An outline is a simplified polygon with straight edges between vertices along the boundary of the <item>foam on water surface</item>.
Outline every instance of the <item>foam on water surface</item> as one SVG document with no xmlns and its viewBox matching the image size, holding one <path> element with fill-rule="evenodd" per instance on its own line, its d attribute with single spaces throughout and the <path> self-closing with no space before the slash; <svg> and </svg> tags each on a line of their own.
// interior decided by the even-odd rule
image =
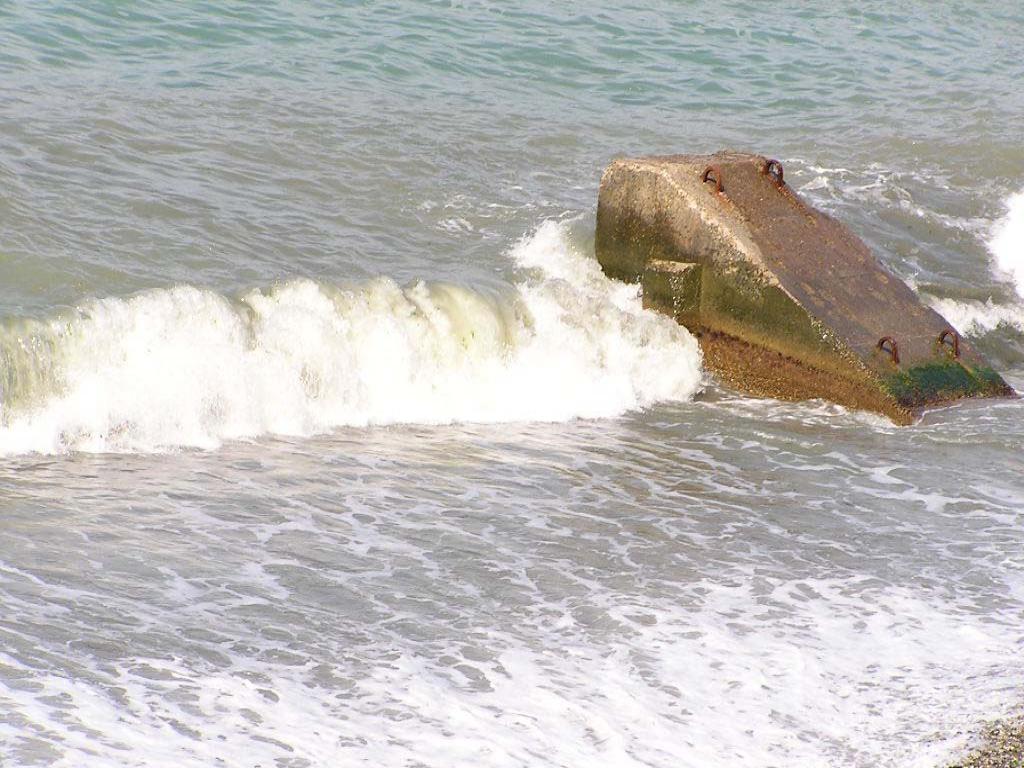
<svg viewBox="0 0 1024 768">
<path fill-rule="evenodd" d="M 62 755 L 53 765 L 202 767 L 217 764 L 353 765 L 357 764 L 494 767 L 603 764 L 615 768 L 655 765 L 730 766 L 739 761 L 760 765 L 933 766 L 965 743 L 974 711 L 1000 712 L 1017 688 L 993 686 L 977 679 L 1024 672 L 1022 664 L 1006 665 L 1022 648 L 1019 627 L 973 621 L 902 589 L 863 589 L 860 585 L 804 581 L 760 582 L 758 589 L 696 583 L 702 606 L 688 610 L 660 601 L 633 598 L 617 606 L 600 593 L 589 596 L 618 632 L 606 643 L 596 642 L 557 606 L 543 606 L 550 616 L 518 631 L 491 626 L 471 631 L 467 644 L 452 644 L 433 659 L 410 646 L 394 648 L 368 670 L 346 660 L 346 648 L 331 644 L 332 661 L 268 646 L 260 659 L 238 661 L 223 669 L 191 659 L 135 657 L 73 678 L 31 669 L 6 656 L 5 670 L 30 678 L 31 686 L 0 689 L 7 716 L 0 755 L 32 757 L 34 744 L 54 744 Z M 466 650 L 483 641 L 486 659 Z M 950 698 L 970 697 L 969 707 Z M 351 681 L 335 689 L 329 681 Z"/>
<path fill-rule="evenodd" d="M 997 269 L 1012 280 L 1018 295 L 1024 300 L 1024 189 L 1008 198 L 1006 204 L 1007 210 L 1005 216 L 997 223 L 988 244 Z"/>
<path fill-rule="evenodd" d="M 929 303 L 963 333 L 979 336 L 1004 328 L 1024 333 L 1024 190 L 1008 197 L 1005 204 L 1007 212 L 994 223 L 990 223 L 979 232 L 992 259 L 992 270 L 996 279 L 1003 280 L 1010 279 L 1017 300 L 999 301 L 989 297 L 986 301 L 956 299 L 947 297 L 925 296 Z"/>
<path fill-rule="evenodd" d="M 1002 327 L 1024 331 L 1024 303 L 1016 304 L 1002 304 L 989 299 L 983 302 L 934 297 L 928 297 L 928 303 L 962 333 L 974 336 L 979 336 Z"/>
<path fill-rule="evenodd" d="M 899 448 L 888 459 L 873 459 L 849 439 L 862 426 L 769 431 L 751 446 L 731 436 L 729 409 L 720 409 L 704 434 L 639 421 L 515 426 L 501 431 L 455 427 L 370 434 L 357 441 L 297 440 L 288 456 L 234 444 L 217 453 L 128 457 L 125 472 L 58 456 L 65 485 L 75 497 L 98 468 L 113 494 L 135 499 L 131 511 L 95 499 L 73 500 L 65 513 L 27 510 L 6 520 L 10 547 L 1 563 L 0 758 L 18 765 L 96 766 L 325 765 L 518 766 L 699 766 L 768 765 L 932 768 L 962 748 L 979 718 L 1005 714 L 1024 692 L 1024 572 L 1016 555 L 1024 497 L 1011 479 L 984 467 L 999 438 L 937 428 L 886 434 Z M 967 439 L 979 456 L 977 465 L 921 474 L 920 459 Z M 184 480 L 198 472 L 212 475 L 201 499 Z M 791 491 L 764 494 L 784 482 Z"/>
</svg>

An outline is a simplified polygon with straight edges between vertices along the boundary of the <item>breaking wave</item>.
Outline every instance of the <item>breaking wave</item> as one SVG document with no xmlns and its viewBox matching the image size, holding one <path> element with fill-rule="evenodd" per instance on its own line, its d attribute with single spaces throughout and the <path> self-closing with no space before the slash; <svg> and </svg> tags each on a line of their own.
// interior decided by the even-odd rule
<svg viewBox="0 0 1024 768">
<path fill-rule="evenodd" d="M 1007 199 L 1007 213 L 997 224 L 988 243 L 989 250 L 993 256 L 997 270 L 1011 279 L 1018 295 L 1024 301 L 1024 189 Z"/>
<path fill-rule="evenodd" d="M 489 294 L 454 285 L 421 282 L 405 288 L 386 278 L 346 287 L 298 279 L 233 300 L 208 290 L 186 286 L 155 290 L 131 297 L 93 300 L 68 315 L 45 322 L 17 321 L 0 327 L 0 453 L 87 451 L 157 451 L 178 446 L 214 448 L 224 440 L 269 434 L 308 435 L 343 426 L 403 423 L 546 421 L 613 416 L 660 401 L 689 399 L 701 386 L 701 353 L 692 335 L 669 319 L 642 310 L 636 287 L 606 280 L 593 257 L 578 252 L 569 241 L 567 225 L 548 221 L 510 253 L 525 278 L 502 294 Z"/>
<path fill-rule="evenodd" d="M 990 298 L 986 301 L 960 300 L 950 298 L 926 297 L 930 305 L 951 322 L 960 332 L 970 335 L 983 335 L 1002 327 L 1024 332 L 1024 190 L 1007 198 L 1007 213 L 991 227 L 986 246 L 993 258 L 993 271 L 998 278 L 1008 278 L 1013 285 L 1019 300 L 1008 302 L 997 302 Z"/>
<path fill-rule="evenodd" d="M 982 335 L 1003 327 L 1024 331 L 1024 304 L 999 304 L 990 299 L 984 302 L 978 301 L 963 301 L 947 298 L 929 297 L 928 303 L 962 333 L 974 336 Z"/>
</svg>

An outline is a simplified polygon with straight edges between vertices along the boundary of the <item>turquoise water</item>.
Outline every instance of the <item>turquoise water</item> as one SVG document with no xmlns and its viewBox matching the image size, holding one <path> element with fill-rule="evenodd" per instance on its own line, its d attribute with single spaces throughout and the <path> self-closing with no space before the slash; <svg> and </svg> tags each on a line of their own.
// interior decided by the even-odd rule
<svg viewBox="0 0 1024 768">
<path fill-rule="evenodd" d="M 891 186 L 877 194 L 960 219 L 995 218 L 1024 173 L 1018 126 L 1024 103 L 1019 83 L 1020 9 L 1015 4 L 973 5 L 969 11 L 905 3 L 898 14 L 856 4 L 828 13 L 792 6 L 623 6 L 384 5 L 284 4 L 283 8 L 200 4 L 87 4 L 5 6 L 1 17 L 5 263 L 16 275 L 3 281 L 2 305 L 13 313 L 40 312 L 86 298 L 185 281 L 228 291 L 298 274 L 335 280 L 365 273 L 408 279 L 431 276 L 484 282 L 505 268 L 500 244 L 526 233 L 542 218 L 592 209 L 599 172 L 617 154 L 746 148 L 782 156 L 793 174 L 802 166 L 850 169 L 851 184 L 885 178 Z M 982 251 L 907 215 L 889 225 L 879 199 L 874 210 L 858 202 L 843 211 L 850 223 L 886 253 L 922 261 L 923 270 L 970 274 Z M 931 189 L 938 178 L 954 185 L 961 195 Z"/>
<path fill-rule="evenodd" d="M 634 290 L 602 278 L 591 253 L 599 173 L 614 156 L 738 148 L 780 157 L 797 192 L 842 219 L 1020 387 L 1024 384 L 1023 10 L 1018 3 L 775 4 L 222 3 L 0 3 L 0 658 L 0 762 L 6 765 L 329 766 L 943 765 L 985 720 L 1019 708 L 1024 677 L 1024 435 L 1019 402 L 973 403 L 930 414 L 908 430 L 827 405 L 747 400 L 705 376 L 689 333 L 640 309 Z"/>
</svg>

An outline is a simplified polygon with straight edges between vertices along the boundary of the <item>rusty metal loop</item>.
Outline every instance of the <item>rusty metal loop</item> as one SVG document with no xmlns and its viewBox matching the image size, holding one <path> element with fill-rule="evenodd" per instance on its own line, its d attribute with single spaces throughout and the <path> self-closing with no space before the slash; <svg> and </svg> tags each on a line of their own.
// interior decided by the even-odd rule
<svg viewBox="0 0 1024 768">
<path fill-rule="evenodd" d="M 945 345 L 947 337 L 952 339 L 952 350 L 954 359 L 959 359 L 960 355 L 960 337 L 957 331 L 952 328 L 947 328 L 941 332 L 938 338 L 939 345 Z"/>
<path fill-rule="evenodd" d="M 782 163 L 775 159 L 766 159 L 762 168 L 762 173 L 771 177 L 778 187 L 784 186 L 784 173 Z"/>
<path fill-rule="evenodd" d="M 884 336 L 877 342 L 877 348 L 882 351 L 888 351 L 891 359 L 894 364 L 898 365 L 900 361 L 897 341 L 891 336 Z M 889 344 L 890 348 L 886 350 L 884 345 Z"/>
<path fill-rule="evenodd" d="M 720 194 L 723 192 L 722 173 L 720 167 L 716 165 L 709 165 L 704 170 L 701 176 L 702 183 L 707 183 L 709 179 L 713 179 L 716 185 L 716 193 Z"/>
</svg>

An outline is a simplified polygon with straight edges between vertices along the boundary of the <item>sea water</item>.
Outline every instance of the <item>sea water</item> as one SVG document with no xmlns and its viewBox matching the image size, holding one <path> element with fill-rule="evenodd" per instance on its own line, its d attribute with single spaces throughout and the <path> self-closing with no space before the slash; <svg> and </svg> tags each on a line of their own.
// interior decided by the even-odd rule
<svg viewBox="0 0 1024 768">
<path fill-rule="evenodd" d="M 1017 2 L 863 4 L 430 2 L 123 3 L 0 3 L 0 766 L 701 766 L 940 766 L 957 757 L 984 720 L 1016 712 L 1024 701 L 1024 407 L 1017 401 L 962 402 L 907 428 L 821 402 L 787 403 L 741 397 L 704 373 L 695 339 L 667 319 L 641 310 L 637 288 L 604 279 L 593 255 L 593 219 L 599 173 L 614 156 L 737 148 L 778 157 L 798 193 L 846 223 L 1020 388 L 1024 388 L 1024 145 L 1021 141 L 1024 12 Z"/>
</svg>

